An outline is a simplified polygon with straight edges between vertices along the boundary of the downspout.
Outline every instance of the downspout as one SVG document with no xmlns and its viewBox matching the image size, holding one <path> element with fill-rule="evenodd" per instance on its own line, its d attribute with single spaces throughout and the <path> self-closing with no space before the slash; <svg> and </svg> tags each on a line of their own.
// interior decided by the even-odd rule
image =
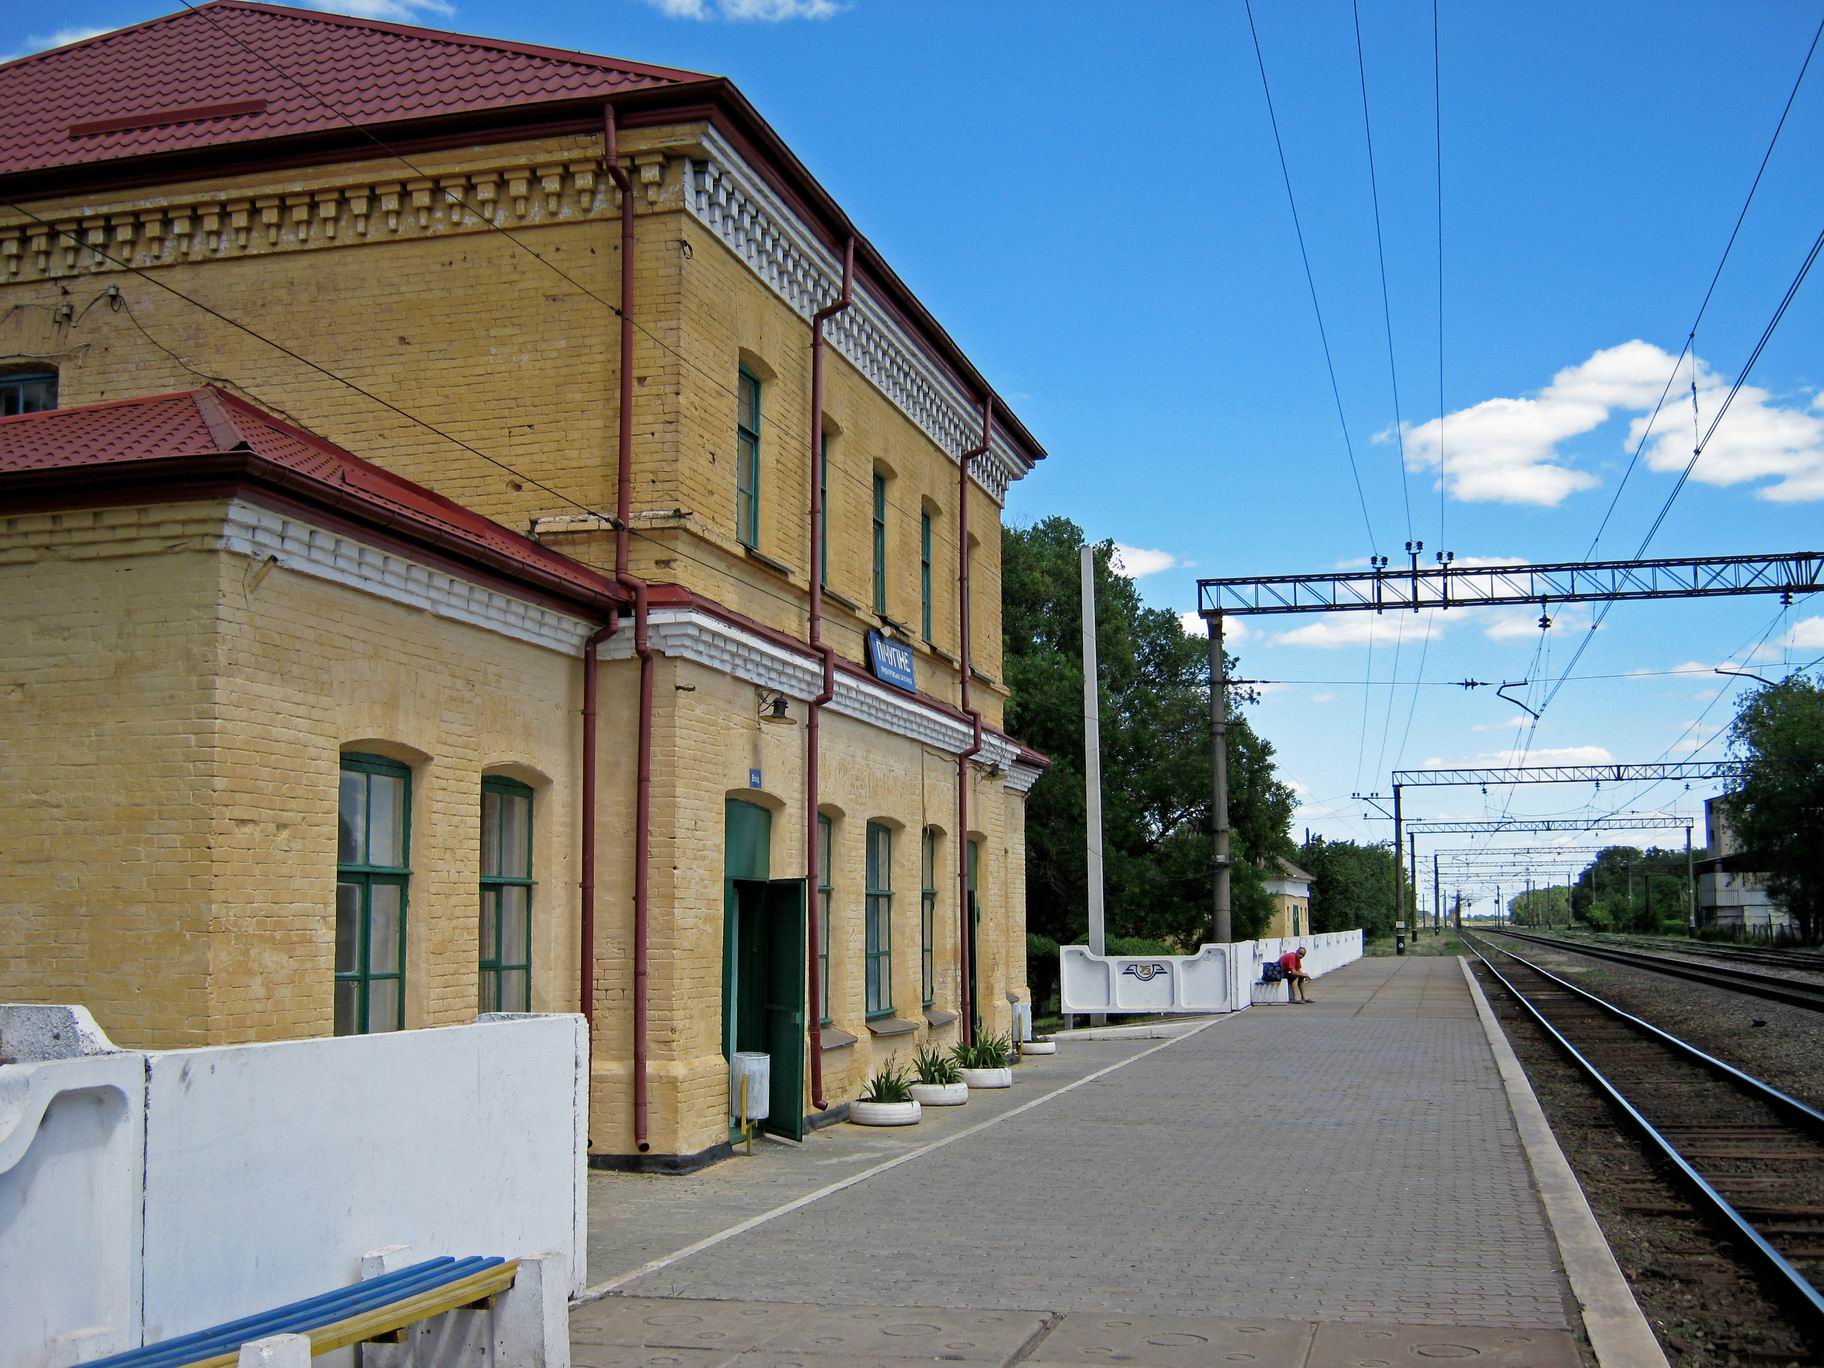
<svg viewBox="0 0 1824 1368">
<path fill-rule="evenodd" d="M 648 585 L 628 571 L 630 539 L 635 272 L 635 213 L 632 181 L 619 162 L 616 120 L 612 104 L 604 104 L 604 168 L 621 193 L 620 252 L 621 261 L 617 455 L 618 465 L 615 519 L 615 581 L 634 597 L 634 653 L 640 661 L 636 791 L 633 956 L 633 1097 L 635 1150 L 647 1153 L 648 979 L 648 893 L 653 691 L 653 661 L 648 632 Z"/>
<path fill-rule="evenodd" d="M 959 999 L 961 1008 L 960 1039 L 969 1044 L 974 1040 L 974 1004 L 970 990 L 971 984 L 968 855 L 968 803 L 969 761 L 984 748 L 981 715 L 970 703 L 970 677 L 972 668 L 969 539 L 969 472 L 972 461 L 990 451 L 993 427 L 993 400 L 991 396 L 984 399 L 981 445 L 963 453 L 959 460 L 958 567 L 960 643 L 959 650 L 960 708 L 972 723 L 972 741 L 957 757 L 957 866 L 959 918 Z"/>
<path fill-rule="evenodd" d="M 815 312 L 812 319 L 811 378 L 813 419 L 810 469 L 809 644 L 821 659 L 822 690 L 809 701 L 807 722 L 805 784 L 807 947 L 807 1002 L 812 1108 L 820 1112 L 826 1109 L 822 1072 L 820 926 L 823 913 L 820 903 L 820 713 L 835 695 L 835 651 L 822 641 L 823 519 L 823 441 L 824 326 L 829 318 L 849 307 L 852 301 L 854 238 L 849 238 L 844 250 L 841 292 L 837 300 Z"/>
</svg>

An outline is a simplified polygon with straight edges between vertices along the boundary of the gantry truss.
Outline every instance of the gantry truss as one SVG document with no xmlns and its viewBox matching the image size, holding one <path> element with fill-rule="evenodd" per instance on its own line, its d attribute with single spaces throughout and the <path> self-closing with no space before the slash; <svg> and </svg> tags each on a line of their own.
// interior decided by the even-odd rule
<svg viewBox="0 0 1824 1368">
<path fill-rule="evenodd" d="M 1614 814 L 1607 817 L 1542 819 L 1513 818 L 1494 820 L 1453 821 L 1447 820 L 1415 820 L 1405 824 L 1409 832 L 1431 835 L 1525 834 L 1578 833 L 1605 830 L 1639 829 L 1644 830 L 1690 829 L 1695 823 L 1692 818 L 1662 815 L 1638 815 Z"/>
<path fill-rule="evenodd" d="M 1621 783 L 1641 781 L 1691 780 L 1741 777 L 1746 768 L 1740 761 L 1722 760 L 1620 764 L 1484 767 L 1479 768 L 1396 770 L 1391 775 L 1396 797 L 1402 788 L 1412 786 L 1480 786 L 1534 783 Z"/>
<path fill-rule="evenodd" d="M 1199 579 L 1198 604 L 1200 616 L 1285 614 L 1307 612 L 1447 610 L 1456 607 L 1518 606 L 1659 599 L 1681 599 L 1773 593 L 1800 595 L 1824 590 L 1824 553 L 1805 552 L 1734 556 L 1457 567 L 1450 559 L 1422 568 L 1409 542 L 1410 567 L 1392 570 L 1383 562 L 1368 570 L 1285 576 Z"/>
</svg>

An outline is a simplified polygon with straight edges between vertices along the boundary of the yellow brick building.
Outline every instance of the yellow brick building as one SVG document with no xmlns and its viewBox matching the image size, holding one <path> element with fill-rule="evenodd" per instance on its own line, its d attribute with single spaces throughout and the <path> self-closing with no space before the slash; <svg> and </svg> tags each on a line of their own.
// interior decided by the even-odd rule
<svg viewBox="0 0 1824 1368">
<path fill-rule="evenodd" d="M 97 485 L 89 468 L 35 456 L 28 499 L 0 496 L 0 627 L 15 646 L 0 667 L 0 774 L 20 800 L 0 820 L 0 856 L 10 867 L 0 998 L 81 1000 L 126 1044 L 200 1043 L 463 1021 L 485 1006 L 590 1011 L 593 1037 L 592 1150 L 606 1162 L 689 1165 L 726 1150 L 728 1051 L 767 1045 L 797 1101 L 773 1107 L 778 1129 L 837 1114 L 879 1063 L 972 1029 L 1004 1031 L 1025 986 L 1023 802 L 1044 761 L 1002 734 L 999 503 L 1045 454 L 913 294 L 729 82 L 686 72 L 276 7 L 224 1 L 0 67 L 0 102 L 28 112 L 0 135 L 0 396 L 19 431 L 60 410 L 212 386 L 399 479 L 332 457 L 361 490 L 229 490 L 216 475 L 148 478 L 176 456 L 144 406 L 120 405 L 80 459 L 140 472 Z M 826 681 L 809 639 L 814 527 L 825 553 L 820 625 L 836 659 L 817 749 L 828 950 L 807 941 L 809 714 Z M 402 480 L 433 490 L 483 550 L 385 521 L 386 501 L 424 502 Z M 854 254 L 848 305 L 824 323 L 822 471 L 817 472 L 810 315 L 843 299 L 844 253 Z M 599 696 L 592 763 L 581 743 L 591 657 Z M 970 592 L 965 643 L 958 556 L 967 545 Z M 119 79 L 134 68 L 161 71 L 156 91 Z M 828 516 L 810 516 L 815 472 Z"/>
<path fill-rule="evenodd" d="M 1269 938 L 1295 938 L 1311 934 L 1310 913 L 1311 888 L 1315 877 L 1282 857 L 1275 856 L 1271 865 L 1263 870 L 1265 890 L 1269 897 L 1273 910 L 1260 935 Z"/>
</svg>

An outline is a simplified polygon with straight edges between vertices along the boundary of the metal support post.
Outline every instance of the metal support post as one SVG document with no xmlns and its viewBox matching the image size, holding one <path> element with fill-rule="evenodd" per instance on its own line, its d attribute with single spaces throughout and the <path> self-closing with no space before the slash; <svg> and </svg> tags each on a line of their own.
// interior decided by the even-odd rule
<svg viewBox="0 0 1824 1368">
<path fill-rule="evenodd" d="M 1207 618 L 1209 644 L 1212 790 L 1214 941 L 1225 945 L 1232 941 L 1230 870 L 1230 833 L 1228 799 L 1226 690 L 1227 678 L 1221 615 L 1215 612 Z"/>
<path fill-rule="evenodd" d="M 1433 864 L 1433 879 L 1434 915 L 1437 919 L 1436 926 L 1440 934 L 1442 934 L 1442 925 L 1439 871 L 1439 853 L 1434 851 Z"/>
<path fill-rule="evenodd" d="M 1402 805 L 1402 789 L 1398 784 L 1393 787 L 1395 831 L 1393 843 L 1394 865 L 1394 895 L 1396 955 L 1406 954 L 1406 926 L 1405 922 L 1402 860 L 1404 835 Z"/>
<path fill-rule="evenodd" d="M 1094 573 L 1095 549 L 1085 545 L 1080 552 L 1085 771 L 1087 826 L 1088 939 L 1090 952 L 1098 956 L 1105 955 L 1105 917 L 1099 726 L 1099 680 Z"/>
<path fill-rule="evenodd" d="M 1698 906 L 1694 872 L 1694 860 L 1691 835 L 1691 828 L 1688 824 L 1685 830 L 1685 849 L 1687 864 L 1688 898 L 1689 903 L 1688 914 L 1690 927 L 1694 930 L 1698 927 Z"/>
<path fill-rule="evenodd" d="M 1413 898 L 1413 939 L 1415 946 L 1419 938 L 1424 919 L 1422 909 L 1420 905 L 1417 881 L 1419 868 L 1416 851 L 1416 832 L 1408 830 L 1407 835 L 1408 841 L 1410 878 L 1414 885 Z"/>
</svg>

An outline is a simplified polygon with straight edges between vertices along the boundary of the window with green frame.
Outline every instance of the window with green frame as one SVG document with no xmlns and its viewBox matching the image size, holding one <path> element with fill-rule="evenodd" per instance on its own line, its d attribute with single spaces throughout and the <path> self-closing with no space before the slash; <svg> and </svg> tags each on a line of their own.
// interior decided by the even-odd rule
<svg viewBox="0 0 1824 1368">
<path fill-rule="evenodd" d="M 930 511 L 921 511 L 921 637 L 928 645 L 932 642 L 932 520 Z"/>
<path fill-rule="evenodd" d="M 334 1029 L 337 1036 L 403 1029 L 406 929 L 409 878 L 410 772 L 406 766 L 374 755 L 344 754 L 341 759 L 338 812 L 338 845 L 336 891 Z"/>
<path fill-rule="evenodd" d="M 482 784 L 480 905 L 479 916 L 479 1010 L 483 1012 L 530 1012 L 531 913 L 532 909 L 533 791 L 527 785 L 505 778 L 485 777 Z"/>
<path fill-rule="evenodd" d="M 818 933 L 819 983 L 820 990 L 819 1017 L 821 1023 L 827 1024 L 831 1021 L 830 1004 L 830 972 L 829 961 L 830 927 L 833 904 L 833 874 L 832 821 L 827 815 L 818 814 L 819 863 L 818 884 L 820 913 Z"/>
<path fill-rule="evenodd" d="M 736 531 L 738 540 L 747 547 L 757 548 L 760 500 L 760 447 L 761 381 L 745 367 L 740 367 L 738 374 L 737 451 L 736 476 Z"/>
<path fill-rule="evenodd" d="M 829 565 L 829 490 L 828 485 L 829 463 L 829 440 L 826 434 L 822 441 L 819 459 L 820 515 L 819 529 L 820 585 L 827 588 Z"/>
<path fill-rule="evenodd" d="M 891 976 L 891 830 L 880 823 L 867 823 L 865 951 L 866 965 L 866 1013 L 870 1016 L 889 1015 L 893 1010 Z"/>
<path fill-rule="evenodd" d="M 886 571 L 886 492 L 887 482 L 885 476 L 876 471 L 873 477 L 873 608 L 876 614 L 885 617 L 887 610 Z"/>
<path fill-rule="evenodd" d="M 937 832 L 933 829 L 926 829 L 922 836 L 921 863 L 921 963 L 923 1004 L 929 1008 L 935 1000 L 934 962 L 935 914 L 937 895 Z"/>
</svg>

